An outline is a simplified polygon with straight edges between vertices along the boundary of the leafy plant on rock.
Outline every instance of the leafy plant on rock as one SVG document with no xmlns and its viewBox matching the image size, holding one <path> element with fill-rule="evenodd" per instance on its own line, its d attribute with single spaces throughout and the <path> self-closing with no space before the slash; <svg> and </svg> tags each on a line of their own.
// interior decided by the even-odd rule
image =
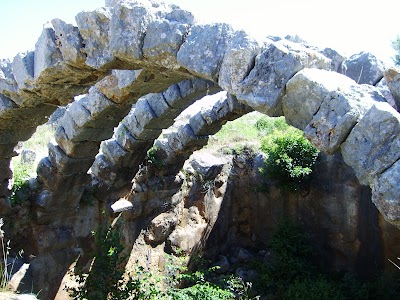
<svg viewBox="0 0 400 300">
<path fill-rule="evenodd" d="M 314 165 L 318 156 L 319 151 L 303 136 L 301 131 L 295 128 L 291 128 L 283 132 L 274 131 L 274 133 L 264 137 L 261 141 L 261 149 L 266 155 L 265 166 L 260 170 L 267 178 L 278 181 L 283 188 L 294 191 L 300 190 L 310 177 Z"/>
</svg>

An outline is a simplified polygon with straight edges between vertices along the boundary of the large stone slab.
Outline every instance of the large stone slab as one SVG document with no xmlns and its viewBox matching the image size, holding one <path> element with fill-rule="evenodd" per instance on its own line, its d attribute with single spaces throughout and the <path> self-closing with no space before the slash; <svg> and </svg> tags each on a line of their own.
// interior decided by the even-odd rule
<svg viewBox="0 0 400 300">
<path fill-rule="evenodd" d="M 361 184 L 368 185 L 373 184 L 375 178 L 395 163 L 400 157 L 400 114 L 396 111 L 387 103 L 381 102 L 377 102 L 372 107 L 352 130 L 346 141 L 342 144 L 341 151 L 344 161 L 354 169 L 355 173 Z"/>
<path fill-rule="evenodd" d="M 184 43 L 179 50 L 177 56 L 178 63 L 192 73 L 203 78 L 218 82 L 219 72 L 227 46 L 233 34 L 233 30 L 229 24 L 219 23 L 218 24 L 194 25 L 191 29 Z"/>
<path fill-rule="evenodd" d="M 278 116 L 282 115 L 282 111 L 280 98 L 283 94 L 287 82 L 291 78 L 298 72 L 304 68 L 310 68 L 329 69 L 331 61 L 327 58 L 314 50 L 308 49 L 300 45 L 286 41 L 287 42 L 271 42 L 264 47 L 256 57 L 254 66 L 247 76 L 239 85 L 235 96 L 244 103 L 259 111 L 271 116 Z"/>
<path fill-rule="evenodd" d="M 358 53 L 351 56 L 347 59 L 343 61 L 341 68 L 341 73 L 351 78 L 360 84 L 364 84 L 375 85 L 381 80 L 383 76 L 384 66 L 382 62 L 377 58 L 371 52 L 362 52 Z"/>
</svg>

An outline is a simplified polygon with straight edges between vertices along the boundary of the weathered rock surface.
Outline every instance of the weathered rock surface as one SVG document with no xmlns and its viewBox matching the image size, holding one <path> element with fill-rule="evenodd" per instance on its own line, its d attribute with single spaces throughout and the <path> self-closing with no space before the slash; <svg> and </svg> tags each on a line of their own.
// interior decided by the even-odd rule
<svg viewBox="0 0 400 300">
<path fill-rule="evenodd" d="M 362 52 L 353 55 L 347 59 L 343 61 L 341 68 L 341 73 L 351 78 L 359 84 L 364 84 L 375 85 L 382 79 L 383 75 L 384 67 L 382 62 L 378 59 L 371 53 L 367 52 Z"/>
</svg>

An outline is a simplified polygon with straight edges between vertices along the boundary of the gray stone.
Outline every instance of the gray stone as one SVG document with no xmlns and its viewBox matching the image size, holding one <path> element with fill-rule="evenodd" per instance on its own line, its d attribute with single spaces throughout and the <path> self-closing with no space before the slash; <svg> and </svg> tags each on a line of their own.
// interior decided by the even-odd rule
<svg viewBox="0 0 400 300">
<path fill-rule="evenodd" d="M 94 161 L 94 158 L 74 158 L 68 157 L 62 149 L 57 145 L 49 143 L 49 157 L 52 167 L 57 168 L 58 172 L 63 173 L 61 174 L 68 175 L 82 173 L 86 173 L 90 168 Z"/>
<path fill-rule="evenodd" d="M 21 162 L 22 164 L 33 165 L 36 159 L 36 152 L 33 151 L 29 149 L 23 149 L 20 155 L 21 155 Z"/>
<path fill-rule="evenodd" d="M 164 242 L 172 232 L 177 224 L 178 219 L 175 213 L 171 212 L 163 213 L 154 218 L 151 222 L 149 226 L 145 235 L 145 239 L 146 243 L 151 244 L 156 244 Z"/>
<path fill-rule="evenodd" d="M 26 53 L 20 53 L 15 56 L 13 60 L 12 66 L 13 72 L 14 77 L 20 89 L 32 89 L 34 84 L 34 53 L 35 52 L 31 51 Z"/>
<path fill-rule="evenodd" d="M 251 37 L 244 31 L 235 31 L 227 47 L 220 70 L 218 83 L 224 90 L 234 94 L 239 92 L 238 84 L 247 76 L 254 65 L 256 56 L 260 53 L 261 47 L 260 43 Z"/>
<path fill-rule="evenodd" d="M 343 61 L 341 68 L 341 73 L 351 78 L 360 84 L 365 84 L 374 85 L 378 83 L 382 79 L 383 75 L 384 67 L 383 63 L 378 59 L 371 53 L 365 51 L 358 53 L 351 56 L 347 59 Z"/>
<path fill-rule="evenodd" d="M 330 64 L 330 60 L 315 51 L 303 47 L 299 44 L 291 43 L 287 41 L 284 43 L 271 43 L 266 46 L 256 58 L 254 67 L 249 74 L 240 84 L 240 92 L 236 93 L 237 98 L 242 102 L 250 106 L 256 110 L 271 116 L 277 116 L 282 115 L 280 99 L 285 88 L 286 83 L 290 79 L 298 72 L 304 68 L 309 68 L 329 69 Z"/>
<path fill-rule="evenodd" d="M 342 144 L 341 151 L 344 160 L 348 165 L 352 167 L 361 184 L 366 185 L 371 185 L 374 181 L 375 177 L 378 176 L 397 161 L 400 157 L 400 116 L 388 103 L 380 102 L 376 102 L 372 107 L 352 130 L 346 141 Z"/>
<path fill-rule="evenodd" d="M 114 213 L 118 213 L 124 211 L 131 210 L 133 207 L 132 203 L 129 201 L 123 198 L 121 198 L 111 205 L 111 208 Z"/>
<path fill-rule="evenodd" d="M 106 140 L 108 141 L 104 141 L 101 145 L 101 150 L 104 156 L 106 156 L 111 164 L 115 166 L 122 166 L 129 165 L 129 163 L 133 154 L 132 153 L 127 151 L 121 147 L 116 140 Z"/>
<path fill-rule="evenodd" d="M 100 8 L 91 12 L 80 12 L 75 18 L 85 46 L 82 52 L 87 55 L 86 64 L 96 69 L 101 68 L 107 68 L 112 65 L 114 58 L 109 49 L 109 34 L 108 34 L 110 26 L 111 13 L 109 8 Z"/>
<path fill-rule="evenodd" d="M 151 6 L 144 2 L 119 2 L 113 7 L 111 16 L 109 34 L 110 38 L 109 45 L 110 52 L 116 57 L 123 61 L 134 64 L 140 64 L 143 56 L 142 47 L 147 27 L 150 22 L 153 21 L 154 17 L 151 10 Z"/>
<path fill-rule="evenodd" d="M 372 187 L 372 201 L 387 221 L 392 223 L 400 227 L 400 184 L 399 186 L 400 178 L 400 161 L 397 161 L 389 168 L 382 173 L 383 174 L 378 175 Z"/>
<path fill-rule="evenodd" d="M 178 51 L 177 58 L 179 64 L 194 74 L 218 83 L 219 72 L 227 46 L 233 34 L 233 29 L 228 24 L 218 23 L 220 24 L 204 25 L 194 25 L 191 29 L 189 34 L 184 43 Z"/>
<path fill-rule="evenodd" d="M 165 20 L 155 20 L 149 24 L 144 40 L 143 49 L 143 55 L 146 60 L 169 69 L 179 69 L 180 67 L 177 61 L 177 54 L 179 49 L 183 43 L 184 39 L 188 33 L 189 25 Z"/>
<path fill-rule="evenodd" d="M 84 48 L 82 36 L 81 38 L 78 28 L 59 19 L 53 19 L 51 22 L 54 28 L 56 40 L 56 43 L 61 52 L 64 61 L 69 64 L 79 67 L 85 67 L 86 55 L 80 50 Z"/>
<path fill-rule="evenodd" d="M 390 104 L 392 107 L 398 111 L 399 111 L 399 109 L 396 104 L 396 100 L 394 98 L 387 84 L 385 77 L 383 77 L 375 86 L 383 96 L 384 97 L 386 102 Z"/>
<path fill-rule="evenodd" d="M 330 72 L 316 69 L 307 69 L 302 70 L 295 75 L 287 82 L 285 92 L 282 98 L 282 110 L 288 124 L 300 129 L 300 130 L 304 130 L 307 125 L 318 111 L 325 98 L 329 98 L 330 93 L 341 90 L 348 90 L 352 86 L 357 84 L 354 81 L 347 77 L 334 72 Z"/>
<path fill-rule="evenodd" d="M 335 50 L 331 48 L 325 48 L 321 51 L 318 51 L 322 54 L 328 58 L 331 59 L 331 66 L 330 70 L 332 70 L 336 72 L 340 72 L 341 67 L 342 63 L 345 59 L 345 57 L 344 57 Z"/>
<path fill-rule="evenodd" d="M 16 92 L 17 90 L 17 83 L 14 77 L 12 67 L 12 63 L 7 59 L 0 59 L 0 93 L 4 93 L 6 95 L 10 92 Z"/>
<path fill-rule="evenodd" d="M 98 153 L 100 145 L 100 141 L 92 141 L 76 142 L 69 140 L 67 136 L 63 127 L 59 126 L 56 131 L 55 135 L 55 139 L 60 148 L 65 152 L 67 156 L 74 158 L 92 158 Z"/>
<path fill-rule="evenodd" d="M 387 83 L 387 85 L 394 99 L 396 106 L 399 111 L 400 107 L 400 73 L 398 69 L 394 68 L 388 68 L 388 69 L 384 71 L 384 77 Z"/>
<path fill-rule="evenodd" d="M 60 51 L 56 42 L 55 33 L 53 29 L 49 27 L 45 27 L 43 30 L 41 35 L 35 45 L 34 60 L 34 77 L 37 82 L 44 83 L 48 83 L 53 81 L 55 75 L 63 69 L 64 65 L 63 59 Z"/>
<path fill-rule="evenodd" d="M 215 178 L 217 174 L 219 174 L 222 170 L 222 168 L 226 162 L 224 159 L 220 158 L 208 153 L 194 153 L 190 161 L 190 164 L 197 173 L 202 175 L 205 180 Z"/>
</svg>

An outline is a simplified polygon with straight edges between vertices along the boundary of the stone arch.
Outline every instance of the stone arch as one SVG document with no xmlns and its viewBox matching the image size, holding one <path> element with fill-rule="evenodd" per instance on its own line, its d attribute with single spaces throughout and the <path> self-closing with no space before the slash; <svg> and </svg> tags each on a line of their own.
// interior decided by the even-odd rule
<svg viewBox="0 0 400 300">
<path fill-rule="evenodd" d="M 119 104 L 132 98 L 137 98 L 150 92 L 160 92 L 172 84 L 193 76 L 211 80 L 246 104 L 261 112 L 274 116 L 283 115 L 282 105 L 287 83 L 296 73 L 305 68 L 336 69 L 336 63 L 317 49 L 307 47 L 284 40 L 258 42 L 242 31 L 236 31 L 226 24 L 196 24 L 192 14 L 177 7 L 149 1 L 108 2 L 106 7 L 90 12 L 83 12 L 77 15 L 77 28 L 58 19 L 52 21 L 52 27 L 45 27 L 35 47 L 35 51 L 17 55 L 12 63 L 2 61 L 2 74 L 0 82 L 0 93 L 19 108 L 37 108 L 41 106 L 65 104 L 71 102 L 74 96 L 84 93 L 92 85 L 110 100 Z M 374 192 L 374 201 L 387 220 L 394 223 L 398 221 L 397 179 L 399 175 L 398 157 L 394 156 L 387 160 L 376 170 L 369 164 L 365 165 L 366 160 L 348 159 L 347 163 L 357 170 L 367 167 L 365 173 L 371 174 L 366 182 L 361 174 L 360 181 L 371 186 Z M 389 110 L 388 114 L 393 115 L 392 121 L 396 123 L 398 114 L 380 105 L 372 105 L 371 110 Z M 394 130 L 383 143 L 390 142 L 393 147 L 397 142 Z M 127 73 L 132 71 L 136 80 L 126 83 Z M 24 130 L 15 133 L 16 139 L 24 140 Z M 353 127 L 358 130 L 365 123 L 361 121 Z M 48 115 L 50 109 L 40 113 Z M 108 75 L 112 69 L 120 69 Z"/>
</svg>

